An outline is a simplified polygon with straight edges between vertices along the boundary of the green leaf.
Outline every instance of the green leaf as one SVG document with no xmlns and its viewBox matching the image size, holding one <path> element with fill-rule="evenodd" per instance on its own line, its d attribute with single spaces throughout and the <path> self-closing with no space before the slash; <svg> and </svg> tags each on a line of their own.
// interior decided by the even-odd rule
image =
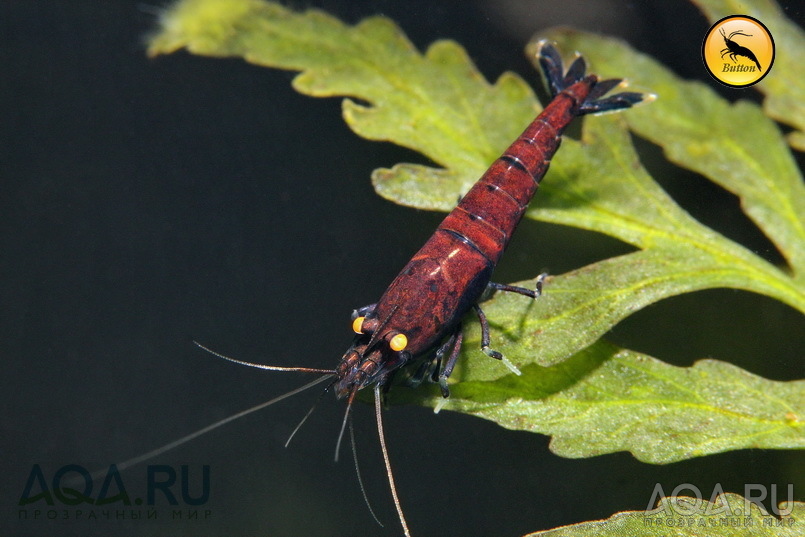
<svg viewBox="0 0 805 537">
<path fill-rule="evenodd" d="M 731 105 L 702 83 L 684 81 L 650 58 L 635 51 L 620 41 L 572 31 L 556 31 L 549 34 L 563 49 L 584 51 L 594 70 L 604 77 L 626 77 L 633 86 L 641 90 L 648 88 L 658 96 L 655 102 L 621 115 L 632 130 L 662 147 L 668 159 L 680 166 L 696 171 L 739 197 L 744 211 L 777 247 L 788 262 L 800 290 L 792 306 L 802 311 L 802 290 L 805 285 L 805 183 L 778 127 L 754 104 L 742 101 Z"/>
<path fill-rule="evenodd" d="M 565 361 L 550 367 L 534 365 L 521 366 L 522 376 L 508 375 L 493 381 L 485 380 L 487 373 L 480 360 L 465 362 L 461 381 L 451 388 L 451 397 L 443 402 L 437 388 L 393 391 L 394 400 L 411 401 L 426 396 L 428 404 L 489 419 L 507 428 L 542 433 L 553 437 L 549 448 L 558 455 L 574 458 L 588 457 L 620 451 L 629 451 L 642 462 L 661 464 L 742 448 L 805 448 L 805 381 L 779 382 L 764 379 L 727 363 L 714 360 L 702 360 L 687 368 L 672 366 L 650 357 L 600 341 Z"/>
<path fill-rule="evenodd" d="M 411 169 L 421 169 L 429 179 L 439 179 L 442 191 L 447 187 L 452 193 L 448 203 L 434 203 L 432 196 L 422 196 L 418 205 L 434 209 L 450 210 L 459 194 L 466 191 L 510 142 L 533 118 L 539 108 L 531 88 L 516 75 L 505 74 L 492 86 L 477 70 L 461 47 L 452 41 L 437 41 L 422 56 L 392 21 L 383 17 L 367 18 L 355 26 L 349 26 L 318 10 L 296 13 L 277 4 L 255 0 L 184 0 L 162 18 L 162 31 L 153 37 L 148 49 L 150 55 L 169 53 L 183 47 L 197 54 L 241 57 L 252 63 L 277 68 L 302 71 L 293 81 L 294 88 L 305 94 L 318 97 L 353 96 L 369 104 L 360 104 L 350 99 L 343 101 L 344 118 L 355 133 L 372 140 L 390 141 L 426 155 L 445 169 L 436 172 L 425 167 L 396 168 L 402 178 L 407 177 Z M 386 177 L 398 175 L 386 170 L 380 174 Z"/>
<path fill-rule="evenodd" d="M 574 32 L 554 33 L 564 50 L 582 50 L 592 61 L 593 71 L 605 76 L 630 77 L 638 89 L 658 94 L 658 101 L 614 116 L 585 118 L 581 142 L 565 139 L 528 217 L 603 232 L 634 246 L 637 251 L 547 279 L 545 296 L 535 302 L 501 292 L 484 306 L 492 325 L 493 345 L 523 369 L 524 377 L 515 377 L 498 362 L 483 358 L 478 349 L 480 337 L 477 323 L 468 323 L 462 360 L 454 373 L 450 408 L 493 419 L 504 426 L 554 434 L 554 449 L 566 456 L 583 456 L 628 449 L 644 461 L 665 462 L 745 447 L 803 448 L 803 384 L 767 381 L 721 362 L 704 361 L 691 368 L 676 368 L 598 340 L 626 315 L 672 295 L 716 287 L 742 289 L 769 296 L 805 312 L 805 196 L 802 179 L 778 129 L 756 106 L 746 103 L 731 105 L 701 84 L 682 81 L 652 60 L 618 42 Z M 316 97 L 344 96 L 343 115 L 354 132 L 374 140 L 387 140 L 419 152 L 440 167 L 402 163 L 373 173 L 376 191 L 389 199 L 418 208 L 448 210 L 540 109 L 530 88 L 515 74 L 503 74 L 495 84 L 488 84 L 456 43 L 440 40 L 421 55 L 390 20 L 376 16 L 351 27 L 315 9 L 300 14 L 260 0 L 184 0 L 163 16 L 162 31 L 152 39 L 149 54 L 167 53 L 183 47 L 200 54 L 241 57 L 256 64 L 302 72 L 294 80 L 295 89 Z M 627 127 L 663 147 L 670 160 L 695 170 L 740 196 L 744 210 L 775 243 L 789 263 L 789 272 L 774 266 L 691 218 L 646 174 L 632 146 Z M 438 406 L 442 401 L 433 387 L 414 391 L 393 390 L 392 399 Z"/>
<path fill-rule="evenodd" d="M 605 260 L 547 280 L 545 294 L 533 305 L 519 297 L 500 293 L 485 306 L 488 317 L 505 331 L 493 334 L 496 346 L 516 363 L 531 362 L 548 365 L 558 362 L 597 340 L 619 321 L 645 306 L 670 296 L 707 288 L 728 287 L 742 289 L 771 296 L 805 312 L 805 287 L 797 284 L 785 273 L 744 248 L 697 222 L 673 202 L 640 165 L 620 116 L 598 117 L 585 124 L 582 144 L 567 139 L 553 161 L 550 177 L 546 178 L 539 200 L 527 213 L 539 219 L 603 232 L 643 249 L 637 252 Z M 466 345 L 471 349 L 476 348 L 472 339 Z M 536 356 L 530 349 L 541 349 Z"/>
<path fill-rule="evenodd" d="M 770 30 L 776 46 L 776 55 L 773 68 L 755 88 L 767 95 L 762 107 L 768 116 L 798 129 L 786 136 L 791 146 L 801 151 L 805 151 L 805 96 L 805 79 L 801 72 L 802 54 L 805 49 L 805 32 L 792 21 L 784 17 L 778 5 L 770 0 L 746 0 L 738 3 L 733 0 L 692 0 L 712 23 L 728 16 L 737 14 L 748 15 L 761 21 Z"/>
<path fill-rule="evenodd" d="M 710 500 L 680 496 L 662 498 L 655 509 L 648 511 L 634 511 L 618 513 L 605 520 L 587 522 L 529 534 L 524 537 L 667 537 L 671 535 L 678 537 L 699 537 L 703 535 L 718 535 L 724 537 L 794 537 L 802 534 L 801 523 L 805 510 L 805 503 L 795 502 L 782 504 L 778 510 L 782 518 L 776 517 L 746 498 L 732 493 L 718 495 Z"/>
</svg>

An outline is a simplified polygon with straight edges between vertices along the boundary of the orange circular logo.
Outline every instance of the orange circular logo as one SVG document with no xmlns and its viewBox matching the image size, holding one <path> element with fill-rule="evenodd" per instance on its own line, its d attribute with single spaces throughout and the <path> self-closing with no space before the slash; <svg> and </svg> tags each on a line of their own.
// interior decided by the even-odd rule
<svg viewBox="0 0 805 537">
<path fill-rule="evenodd" d="M 771 34 L 764 24 L 756 19 L 745 15 L 736 15 L 721 19 L 710 28 L 703 41 L 702 53 L 705 66 L 710 75 L 721 83 L 734 88 L 748 87 L 760 81 L 771 69 L 775 54 L 775 46 Z"/>
</svg>

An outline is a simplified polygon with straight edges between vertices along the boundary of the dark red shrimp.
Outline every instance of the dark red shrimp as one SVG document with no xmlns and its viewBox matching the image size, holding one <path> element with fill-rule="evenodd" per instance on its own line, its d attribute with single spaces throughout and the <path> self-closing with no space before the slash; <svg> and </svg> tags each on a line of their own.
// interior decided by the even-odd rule
<svg viewBox="0 0 805 537">
<path fill-rule="evenodd" d="M 432 355 L 439 367 L 435 374 L 446 398 L 449 394 L 446 380 L 452 371 L 460 345 L 461 321 L 470 308 L 474 308 L 480 319 L 482 330 L 482 350 L 492 358 L 503 359 L 500 353 L 490 350 L 488 324 L 477 302 L 486 289 L 515 292 L 532 297 L 538 296 L 541 287 L 539 280 L 536 290 L 491 283 L 490 278 L 561 142 L 561 134 L 576 116 L 624 109 L 642 101 L 647 96 L 637 93 L 620 93 L 607 98 L 601 98 L 622 80 L 599 81 L 595 75 L 585 75 L 585 61 L 578 56 L 565 75 L 562 71 L 562 60 L 553 45 L 542 42 L 539 49 L 539 62 L 552 94 L 552 100 L 538 116 L 466 194 L 390 285 L 377 303 L 355 311 L 353 329 L 359 334 L 337 367 L 336 393 L 340 397 L 352 397 L 358 390 L 371 385 L 387 386 L 396 370 L 413 360 Z M 449 350 L 450 356 L 442 363 L 444 356 Z"/>
<path fill-rule="evenodd" d="M 358 391 L 369 386 L 374 386 L 377 425 L 391 491 L 404 532 L 410 535 L 396 492 L 382 430 L 380 391 L 388 388 L 395 373 L 407 364 L 417 361 L 423 364 L 413 380 L 420 380 L 428 375 L 439 382 L 444 398 L 449 396 L 447 380 L 453 370 L 462 342 L 461 323 L 467 312 L 473 308 L 479 317 L 482 331 L 482 350 L 489 356 L 501 360 L 518 375 L 518 369 L 489 347 L 489 326 L 478 302 L 485 290 L 514 292 L 535 298 L 541 293 L 541 277 L 534 290 L 489 282 L 491 276 L 560 144 L 563 132 L 576 116 L 626 109 L 646 99 L 646 95 L 628 92 L 603 97 L 622 80 L 600 80 L 594 75 L 585 75 L 585 62 L 579 55 L 564 74 L 561 57 L 552 45 L 543 41 L 539 46 L 538 59 L 552 97 L 548 105 L 466 194 L 385 291 L 377 303 L 353 312 L 353 330 L 358 334 L 334 371 L 299 367 L 287 368 L 248 363 L 226 357 L 212 351 L 217 356 L 239 363 L 270 370 L 325 373 L 323 377 L 303 387 L 330 379 L 339 398 L 347 398 L 348 406 L 342 427 L 342 435 L 348 419 L 349 409 Z"/>
<path fill-rule="evenodd" d="M 489 349 L 489 327 L 478 301 L 487 289 L 515 292 L 534 298 L 541 292 L 541 277 L 534 290 L 489 282 L 491 276 L 560 144 L 563 132 L 576 116 L 626 109 L 646 99 L 645 94 L 626 92 L 603 98 L 606 93 L 620 84 L 621 80 L 600 80 L 594 75 L 585 75 L 586 66 L 582 57 L 578 56 L 565 73 L 557 50 L 544 40 L 539 46 L 538 59 L 552 97 L 548 105 L 466 194 L 385 291 L 377 303 L 360 309 L 353 314 L 353 329 L 358 334 L 336 368 L 335 392 L 339 398 L 346 397 L 351 404 L 357 392 L 367 386 L 375 386 L 376 412 L 383 445 L 379 406 L 380 390 L 388 387 L 396 371 L 414 360 L 423 359 L 431 364 L 432 377 L 439 382 L 444 398 L 449 396 L 447 381 L 454 367 L 462 342 L 461 322 L 467 312 L 474 308 L 479 318 L 482 331 L 482 350 L 491 357 L 506 361 L 500 353 Z M 404 533 L 409 534 L 387 463 L 387 472 Z M 506 362 L 516 374 L 520 371 Z"/>
</svg>

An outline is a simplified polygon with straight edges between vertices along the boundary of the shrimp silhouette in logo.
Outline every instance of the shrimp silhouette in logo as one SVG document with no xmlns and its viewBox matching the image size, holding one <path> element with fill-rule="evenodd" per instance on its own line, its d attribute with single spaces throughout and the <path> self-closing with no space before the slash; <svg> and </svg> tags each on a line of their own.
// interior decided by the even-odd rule
<svg viewBox="0 0 805 537">
<path fill-rule="evenodd" d="M 748 48 L 740 45 L 732 40 L 733 36 L 738 35 L 749 37 L 753 36 L 750 34 L 746 34 L 739 30 L 732 32 L 727 36 L 723 28 L 719 28 L 719 31 L 723 38 L 727 47 L 721 50 L 721 58 L 728 54 L 734 63 L 737 63 L 736 56 L 742 56 L 747 58 L 757 65 L 758 70 L 762 71 L 761 66 L 754 53 Z"/>
</svg>

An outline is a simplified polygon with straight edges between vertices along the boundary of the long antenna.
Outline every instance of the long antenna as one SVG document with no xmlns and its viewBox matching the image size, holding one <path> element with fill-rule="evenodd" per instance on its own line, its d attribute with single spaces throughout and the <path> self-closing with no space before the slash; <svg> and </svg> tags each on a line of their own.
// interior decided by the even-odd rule
<svg viewBox="0 0 805 537">
<path fill-rule="evenodd" d="M 335 382 L 333 379 L 332 383 L 325 388 L 314 403 L 313 403 L 308 411 L 293 430 L 286 441 L 284 447 L 287 448 L 296 434 L 314 411 L 320 401 L 330 388 Z"/>
<path fill-rule="evenodd" d="M 351 408 L 354 400 L 357 393 L 357 389 L 353 389 L 353 390 L 350 394 L 346 405 L 346 409 L 337 441 L 335 450 L 334 461 L 338 463 L 339 457 L 340 448 L 345 431 L 347 422 L 350 415 Z"/>
<path fill-rule="evenodd" d="M 325 369 L 302 367 L 289 367 L 273 366 L 249 362 L 236 359 L 217 352 L 209 348 L 194 340 L 193 343 L 203 350 L 217 357 L 237 364 L 260 369 L 274 371 L 299 372 L 319 373 L 323 374 L 334 375 L 337 373 L 334 369 Z"/>
<path fill-rule="evenodd" d="M 349 423 L 349 431 L 353 457 L 355 469 L 361 491 L 366 505 L 372 517 L 379 526 L 384 527 L 384 524 L 379 519 L 375 513 L 370 502 L 360 471 L 359 467 L 356 443 L 352 418 L 350 416 Z"/>
<path fill-rule="evenodd" d="M 118 471 L 120 471 L 149 459 L 160 455 L 230 422 L 262 409 L 308 389 L 331 378 L 329 374 L 318 378 L 306 384 L 263 403 L 257 405 L 211 424 L 165 445 L 133 458 L 117 464 Z M 106 474 L 100 471 L 90 475 L 93 480 Z"/>
<path fill-rule="evenodd" d="M 382 409 L 380 389 L 380 384 L 375 384 L 374 390 L 376 419 L 379 438 L 386 469 L 388 480 L 396 510 L 404 532 L 405 537 L 411 537 L 409 529 L 401 507 L 401 504 L 398 496 L 386 445 L 382 419 Z"/>
</svg>

